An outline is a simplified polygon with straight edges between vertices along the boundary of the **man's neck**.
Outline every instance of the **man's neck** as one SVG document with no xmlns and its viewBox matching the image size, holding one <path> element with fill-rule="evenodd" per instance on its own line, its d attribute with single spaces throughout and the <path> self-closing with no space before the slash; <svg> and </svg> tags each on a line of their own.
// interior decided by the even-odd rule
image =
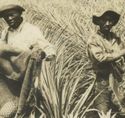
<svg viewBox="0 0 125 118">
<path fill-rule="evenodd" d="M 103 37 L 108 40 L 111 40 L 111 33 L 112 32 L 108 31 L 99 30 L 98 33 L 99 34 Z"/>
</svg>

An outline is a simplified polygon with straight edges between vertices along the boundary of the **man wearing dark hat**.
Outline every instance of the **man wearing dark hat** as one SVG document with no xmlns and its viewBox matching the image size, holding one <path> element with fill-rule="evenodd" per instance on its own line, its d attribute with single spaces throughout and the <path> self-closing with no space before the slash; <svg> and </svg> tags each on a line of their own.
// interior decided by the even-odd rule
<svg viewBox="0 0 125 118">
<path fill-rule="evenodd" d="M 17 93 L 19 86 L 19 80 L 22 78 L 26 68 L 27 62 L 29 56 L 27 55 L 31 55 L 38 52 L 38 50 L 42 50 L 40 54 L 42 59 L 44 58 L 46 62 L 47 61 L 51 61 L 55 56 L 55 48 L 46 40 L 44 38 L 39 28 L 31 24 L 24 21 L 22 16 L 21 16 L 23 11 L 24 13 L 25 9 L 24 8 L 18 5 L 7 5 L 0 9 L 0 17 L 4 19 L 8 25 L 8 26 L 2 33 L 0 41 L 0 90 L 0 118 L 14 118 L 17 108 L 19 93 L 17 95 Z"/>
<path fill-rule="evenodd" d="M 95 90 L 95 94 L 100 94 L 98 98 L 95 100 L 95 104 L 94 104 L 97 109 L 105 113 L 106 114 L 110 109 L 114 109 L 111 106 L 111 93 L 114 92 L 115 92 L 116 97 L 120 100 L 117 89 L 115 85 L 115 83 L 122 81 L 122 75 L 124 71 L 122 68 L 124 61 L 125 49 L 124 45 L 122 41 L 115 33 L 111 32 L 112 27 L 116 25 L 119 20 L 120 16 L 119 14 L 113 11 L 110 10 L 105 12 L 99 17 L 95 16 L 94 15 L 92 19 L 94 24 L 100 27 L 96 34 L 93 35 L 91 39 L 88 40 L 88 46 L 87 51 L 88 49 L 88 55 L 92 63 L 94 72 L 95 72 L 96 76 Z M 120 108 L 123 112 L 124 110 L 124 106 L 120 103 L 119 102 Z"/>
</svg>

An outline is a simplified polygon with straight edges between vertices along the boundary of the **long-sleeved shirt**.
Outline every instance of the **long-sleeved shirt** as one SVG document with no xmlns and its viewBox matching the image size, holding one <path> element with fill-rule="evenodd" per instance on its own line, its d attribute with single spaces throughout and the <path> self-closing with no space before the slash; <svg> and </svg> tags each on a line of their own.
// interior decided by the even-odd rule
<svg viewBox="0 0 125 118">
<path fill-rule="evenodd" d="M 118 37 L 116 37 L 116 35 L 112 33 L 112 40 L 109 41 L 106 39 L 105 38 L 101 33 L 97 33 L 99 34 L 95 34 L 91 39 L 89 39 L 87 44 L 88 44 L 87 48 L 88 54 L 92 62 L 94 71 L 97 72 L 109 73 L 111 71 L 110 62 L 114 60 L 116 57 L 118 53 L 119 53 L 123 46 L 122 43 Z"/>
<path fill-rule="evenodd" d="M 54 46 L 52 45 L 46 40 L 45 39 L 42 34 L 39 28 L 27 22 L 22 22 L 20 26 L 19 25 L 18 29 L 14 30 L 15 29 L 6 28 L 2 33 L 0 42 L 3 43 L 5 43 L 11 45 L 13 47 L 18 48 L 25 51 L 29 49 L 32 45 L 37 44 L 39 47 L 40 48 L 46 53 L 46 58 L 50 56 L 51 57 L 52 55 L 56 55 L 56 52 Z"/>
</svg>

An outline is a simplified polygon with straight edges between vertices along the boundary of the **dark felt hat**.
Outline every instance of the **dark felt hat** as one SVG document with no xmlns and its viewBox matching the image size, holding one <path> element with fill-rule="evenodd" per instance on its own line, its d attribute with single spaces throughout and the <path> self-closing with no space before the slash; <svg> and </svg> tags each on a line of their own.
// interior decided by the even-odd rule
<svg viewBox="0 0 125 118">
<path fill-rule="evenodd" d="M 120 14 L 117 13 L 113 11 L 109 10 L 105 12 L 100 16 L 96 16 L 94 15 L 92 19 L 92 22 L 96 25 L 100 25 L 105 22 L 109 20 L 110 21 L 114 24 L 112 25 L 116 25 L 120 17 Z"/>
<path fill-rule="evenodd" d="M 14 10 L 18 12 L 21 13 L 26 10 L 22 7 L 18 5 L 10 4 L 12 5 L 7 5 L 2 7 L 1 9 L 0 7 L 0 18 L 2 17 L 7 13 L 9 12 L 7 11 Z"/>
</svg>

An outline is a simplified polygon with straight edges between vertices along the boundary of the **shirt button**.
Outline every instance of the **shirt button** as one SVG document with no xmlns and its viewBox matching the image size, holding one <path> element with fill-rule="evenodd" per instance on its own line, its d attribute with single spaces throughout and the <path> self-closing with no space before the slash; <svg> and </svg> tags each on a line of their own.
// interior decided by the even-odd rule
<svg viewBox="0 0 125 118">
<path fill-rule="evenodd" d="M 107 85 L 107 82 L 103 80 L 102 82 L 101 80 L 101 84 L 105 86 Z"/>
</svg>

